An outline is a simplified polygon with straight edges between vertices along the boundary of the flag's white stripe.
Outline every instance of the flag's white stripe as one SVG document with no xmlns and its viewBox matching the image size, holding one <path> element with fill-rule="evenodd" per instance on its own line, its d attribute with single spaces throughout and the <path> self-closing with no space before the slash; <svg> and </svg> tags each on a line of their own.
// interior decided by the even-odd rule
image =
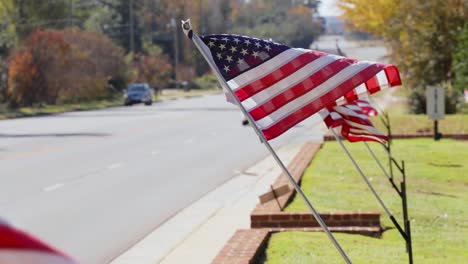
<svg viewBox="0 0 468 264">
<path fill-rule="evenodd" d="M 323 109 L 319 111 L 319 114 L 323 121 L 324 120 L 325 120 L 330 113 L 327 109 Z"/>
<path fill-rule="evenodd" d="M 323 56 L 311 62 L 295 72 L 284 79 L 265 89 L 251 97 L 241 102 L 248 112 L 249 111 L 269 101 L 276 96 L 287 90 L 293 86 L 303 81 L 308 78 L 312 75 L 331 63 L 339 59 L 337 56 Z"/>
<path fill-rule="evenodd" d="M 349 133 L 348 137 L 351 138 L 353 137 L 358 138 L 364 138 L 371 139 L 378 142 L 382 144 L 385 144 L 386 141 L 384 139 L 370 135 L 354 134 L 350 132 Z"/>
<path fill-rule="evenodd" d="M 38 264 L 77 264 L 74 261 L 59 255 L 52 254 L 43 252 L 23 249 L 16 250 L 12 249 L 0 249 L 0 263 L 4 264 L 21 264 L 25 263 Z"/>
<path fill-rule="evenodd" d="M 362 107 L 360 107 L 356 105 L 348 105 L 350 104 L 343 106 L 340 105 L 333 108 L 334 110 L 341 114 L 350 116 L 354 116 L 360 119 L 367 120 L 368 120 L 368 118 L 366 114 L 365 115 L 361 108 Z"/>
<path fill-rule="evenodd" d="M 346 119 L 344 119 L 346 123 L 350 125 L 350 126 L 355 128 L 359 128 L 367 132 L 369 132 L 373 134 L 378 135 L 385 136 L 385 134 L 374 127 L 372 126 L 362 125 L 351 121 Z"/>
<path fill-rule="evenodd" d="M 349 104 L 345 106 L 341 106 L 351 110 L 356 111 L 362 111 L 362 109 L 357 105 L 353 104 Z"/>
<path fill-rule="evenodd" d="M 350 116 L 354 116 L 358 118 L 366 120 L 368 119 L 367 115 L 363 114 L 360 114 L 354 111 L 363 111 L 358 107 L 356 105 L 356 108 L 352 107 L 352 105 L 348 105 L 346 106 L 338 106 L 334 107 L 334 110 L 339 113 Z"/>
<path fill-rule="evenodd" d="M 335 112 L 332 112 L 330 115 L 333 120 L 337 120 L 342 119 L 342 116 Z"/>
<path fill-rule="evenodd" d="M 367 89 L 364 82 L 363 84 L 362 82 L 362 84 L 358 86 L 355 90 L 355 92 L 358 96 L 359 98 L 359 95 L 366 93 L 367 93 Z"/>
<path fill-rule="evenodd" d="M 386 74 L 384 70 L 381 70 L 376 76 L 381 90 L 388 87 L 389 85 L 388 80 Z"/>
<path fill-rule="evenodd" d="M 268 61 L 256 67 L 237 76 L 231 80 L 227 82 L 228 86 L 234 91 L 267 75 L 301 55 L 305 53 L 310 52 L 310 50 L 292 48 L 284 51 Z"/>
<path fill-rule="evenodd" d="M 342 83 L 349 79 L 355 75 L 373 64 L 372 62 L 362 61 L 354 64 L 345 68 L 314 89 L 303 95 L 291 101 L 276 111 L 265 117 L 257 121 L 256 122 L 261 129 L 267 129 L 276 123 L 284 118 L 300 109 L 309 103 L 319 98 L 328 92 L 334 89 Z"/>
</svg>

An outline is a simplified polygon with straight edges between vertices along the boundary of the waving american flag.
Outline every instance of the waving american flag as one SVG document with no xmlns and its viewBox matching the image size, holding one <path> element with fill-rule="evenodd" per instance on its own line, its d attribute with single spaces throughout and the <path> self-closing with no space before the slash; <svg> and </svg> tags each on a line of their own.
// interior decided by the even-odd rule
<svg viewBox="0 0 468 264">
<path fill-rule="evenodd" d="M 368 116 L 373 116 L 377 115 L 377 111 L 366 101 L 362 100 L 358 100 L 354 102 L 336 106 L 326 109 L 320 111 L 320 114 L 328 128 L 333 129 L 337 129 L 342 137 L 346 139 L 350 142 L 369 141 L 378 142 L 384 144 L 388 139 L 387 135 L 375 128 L 372 123 L 368 118 Z"/>
<path fill-rule="evenodd" d="M 0 221 L 0 263 L 3 264 L 78 264 L 73 259 L 63 253 L 32 236 L 24 232 L 5 223 Z"/>
<path fill-rule="evenodd" d="M 353 101 L 364 95 L 373 94 L 384 88 L 402 84 L 396 66 L 346 58 L 317 51 L 289 47 L 275 42 L 245 36 L 221 34 L 222 35 L 209 35 L 200 37 L 205 53 L 211 55 L 208 59 L 213 61 L 219 73 L 253 119 L 268 140 L 275 138 L 306 118 L 326 107 L 336 103 L 340 104 Z"/>
</svg>

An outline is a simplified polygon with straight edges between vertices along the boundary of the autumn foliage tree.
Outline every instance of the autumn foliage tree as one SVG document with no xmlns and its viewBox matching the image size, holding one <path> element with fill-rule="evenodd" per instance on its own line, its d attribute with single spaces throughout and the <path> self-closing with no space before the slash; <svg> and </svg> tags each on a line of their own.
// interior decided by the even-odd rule
<svg viewBox="0 0 468 264">
<path fill-rule="evenodd" d="M 108 82 L 124 78 L 125 66 L 122 50 L 114 45 L 109 39 L 96 33 L 84 32 L 77 30 L 53 31 L 37 30 L 30 36 L 22 46 L 12 53 L 9 62 L 8 86 L 6 92 L 7 99 L 14 105 L 31 105 L 37 103 L 46 103 L 51 104 L 67 102 L 74 102 L 105 97 L 108 92 Z"/>
<path fill-rule="evenodd" d="M 166 55 L 162 54 L 153 54 L 151 55 L 137 54 L 132 57 L 131 65 L 132 69 L 131 81 L 136 82 L 143 82 L 147 83 L 157 92 L 161 91 L 162 89 L 167 87 L 169 83 L 172 71 L 172 67 Z"/>
<path fill-rule="evenodd" d="M 424 88 L 428 85 L 444 85 L 450 94 L 450 83 L 453 82 L 454 74 L 453 63 L 454 53 L 458 40 L 457 36 L 461 34 L 464 25 L 468 19 L 467 4 L 466 0 L 340 0 L 339 4 L 344 13 L 344 17 L 351 26 L 362 31 L 369 32 L 378 37 L 384 39 L 390 48 L 392 60 L 400 69 L 409 88 L 413 89 L 415 101 L 417 112 L 422 112 L 425 104 L 422 100 Z"/>
<path fill-rule="evenodd" d="M 52 31 L 44 31 L 40 30 L 32 34 L 25 46 L 20 48 L 11 55 L 10 63 L 8 84 L 6 95 L 12 104 L 17 105 L 30 105 L 37 102 L 54 103 L 58 95 L 59 89 L 54 81 L 51 81 L 52 77 L 49 72 L 56 72 L 58 68 L 63 68 L 67 63 L 67 56 L 70 52 L 71 47 L 63 38 L 63 34 Z"/>
</svg>

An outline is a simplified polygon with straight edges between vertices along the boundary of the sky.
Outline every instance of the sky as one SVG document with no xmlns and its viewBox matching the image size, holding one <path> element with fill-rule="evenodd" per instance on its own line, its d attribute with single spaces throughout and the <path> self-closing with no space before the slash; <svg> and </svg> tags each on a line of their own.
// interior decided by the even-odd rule
<svg viewBox="0 0 468 264">
<path fill-rule="evenodd" d="M 337 0 L 322 0 L 321 3 L 321 5 L 319 7 L 319 14 L 322 16 L 337 16 L 341 14 L 341 12 L 336 5 Z"/>
</svg>

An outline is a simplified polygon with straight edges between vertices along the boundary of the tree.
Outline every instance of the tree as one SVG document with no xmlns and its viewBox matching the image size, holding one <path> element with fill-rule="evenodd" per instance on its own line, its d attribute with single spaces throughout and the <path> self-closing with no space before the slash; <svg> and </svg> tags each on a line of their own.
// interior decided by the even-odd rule
<svg viewBox="0 0 468 264">
<path fill-rule="evenodd" d="M 122 49 L 114 45 L 111 40 L 102 35 L 91 32 L 84 32 L 74 29 L 60 31 L 38 30 L 32 33 L 23 46 L 18 48 L 11 56 L 9 72 L 8 87 L 6 92 L 7 98 L 13 105 L 31 105 L 37 103 L 45 103 L 52 104 L 85 100 L 97 99 L 106 97 L 110 91 L 108 85 L 110 83 L 125 83 L 124 76 L 126 72 Z"/>
<path fill-rule="evenodd" d="M 454 76 L 454 85 L 456 89 L 460 92 L 464 92 L 464 89 L 468 89 L 468 29 L 468 23 L 465 23 L 463 28 L 457 37 L 457 43 L 456 47 L 453 51 L 453 59 L 452 68 Z"/>
<path fill-rule="evenodd" d="M 457 45 L 458 40 L 457 36 L 460 35 L 468 17 L 466 5 L 466 0 L 340 0 L 340 6 L 344 11 L 344 16 L 350 25 L 356 29 L 372 33 L 377 37 L 384 39 L 390 48 L 392 61 L 398 66 L 404 77 L 405 82 L 409 88 L 413 90 L 412 98 L 418 99 L 412 101 L 417 112 L 424 112 L 423 91 L 427 85 L 442 85 L 447 88 L 447 94 L 451 94 L 450 85 L 454 78 L 453 69 L 454 50 Z M 451 105 L 446 109 L 454 109 Z"/>
<path fill-rule="evenodd" d="M 266 39 L 270 38 L 278 42 L 297 47 L 309 48 L 309 46 L 318 35 L 321 27 L 319 22 L 313 19 L 315 12 L 315 3 L 318 1 L 296 1 L 263 0 L 259 1 L 252 1 L 247 3 L 234 5 L 232 8 L 232 13 L 234 24 L 233 32 Z"/>
</svg>

